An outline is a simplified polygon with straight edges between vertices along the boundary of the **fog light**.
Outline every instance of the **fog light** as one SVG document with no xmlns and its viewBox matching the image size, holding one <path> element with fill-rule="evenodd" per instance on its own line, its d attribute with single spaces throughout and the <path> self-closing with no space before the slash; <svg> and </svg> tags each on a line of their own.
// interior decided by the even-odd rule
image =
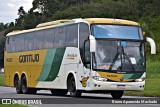
<svg viewBox="0 0 160 107">
<path fill-rule="evenodd" d="M 105 78 L 103 78 L 99 76 L 93 76 L 92 78 L 98 81 L 107 81 L 107 79 Z"/>
<path fill-rule="evenodd" d="M 142 78 L 134 80 L 137 82 L 141 82 L 145 80 L 145 78 Z"/>
</svg>

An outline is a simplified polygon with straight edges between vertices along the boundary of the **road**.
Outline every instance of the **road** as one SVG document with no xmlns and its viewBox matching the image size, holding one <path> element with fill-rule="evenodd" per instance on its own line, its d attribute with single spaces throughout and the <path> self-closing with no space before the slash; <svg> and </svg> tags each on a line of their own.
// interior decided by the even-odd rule
<svg viewBox="0 0 160 107">
<path fill-rule="evenodd" d="M 112 99 L 112 97 L 108 94 L 91 94 L 83 93 L 81 98 L 73 98 L 68 95 L 68 94 L 65 96 L 53 96 L 49 90 L 46 90 L 38 91 L 36 95 L 16 94 L 15 88 L 8 87 L 4 87 L 0 86 L 0 99 L 18 99 L 22 98 L 22 100 L 30 99 L 37 100 L 42 100 L 43 104 L 41 105 L 30 105 L 28 106 L 41 107 L 76 107 L 74 106 L 79 107 L 129 107 L 160 107 L 160 98 L 147 97 L 131 96 L 124 96 L 119 100 Z M 127 103 L 126 102 L 130 103 L 134 101 L 136 102 L 133 103 L 139 103 L 136 101 L 139 101 L 143 100 L 147 101 L 151 100 L 152 101 L 156 99 L 157 100 L 159 104 L 143 104 L 145 103 L 138 104 L 124 104 L 124 102 Z M 115 104 L 112 103 L 114 102 Z"/>
</svg>

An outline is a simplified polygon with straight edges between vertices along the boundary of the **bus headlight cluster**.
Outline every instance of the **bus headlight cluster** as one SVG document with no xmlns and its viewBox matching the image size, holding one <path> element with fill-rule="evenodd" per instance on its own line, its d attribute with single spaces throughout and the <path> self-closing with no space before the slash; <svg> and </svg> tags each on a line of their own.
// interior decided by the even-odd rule
<svg viewBox="0 0 160 107">
<path fill-rule="evenodd" d="M 145 76 L 144 78 L 137 79 L 134 81 L 138 82 L 141 82 L 145 80 Z"/>
<path fill-rule="evenodd" d="M 93 76 L 93 79 L 99 81 L 107 81 L 107 79 L 105 78 L 103 78 L 99 76 Z"/>
</svg>

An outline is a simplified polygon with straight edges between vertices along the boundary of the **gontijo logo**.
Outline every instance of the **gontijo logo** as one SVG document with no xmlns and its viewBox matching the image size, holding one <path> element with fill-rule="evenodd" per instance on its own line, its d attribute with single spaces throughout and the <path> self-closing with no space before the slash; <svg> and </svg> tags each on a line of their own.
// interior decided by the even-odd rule
<svg viewBox="0 0 160 107">
<path fill-rule="evenodd" d="M 19 61 L 20 63 L 33 62 L 39 62 L 39 54 L 31 54 L 27 55 L 20 55 L 19 57 Z"/>
</svg>

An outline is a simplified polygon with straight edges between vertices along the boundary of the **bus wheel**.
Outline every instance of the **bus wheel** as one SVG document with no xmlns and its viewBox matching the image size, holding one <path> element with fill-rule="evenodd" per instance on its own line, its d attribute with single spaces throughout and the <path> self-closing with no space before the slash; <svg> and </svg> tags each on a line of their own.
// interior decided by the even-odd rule
<svg viewBox="0 0 160 107">
<path fill-rule="evenodd" d="M 16 89 L 17 94 L 22 94 L 22 90 L 21 81 L 20 81 L 18 76 L 17 75 L 14 79 L 14 85 Z"/>
<path fill-rule="evenodd" d="M 36 94 L 37 90 L 33 88 L 28 88 L 27 85 L 27 81 L 26 76 L 23 76 L 21 80 L 22 89 L 22 93 L 25 94 Z"/>
<path fill-rule="evenodd" d="M 52 95 L 53 95 L 57 96 L 55 95 L 60 96 L 65 96 L 66 95 L 68 91 L 67 90 L 63 90 L 53 89 L 51 91 Z"/>
<path fill-rule="evenodd" d="M 67 84 L 68 84 L 68 91 L 69 91 L 71 96 L 74 97 L 80 97 L 82 92 L 78 90 L 76 90 L 76 85 L 74 77 L 72 76 L 69 80 Z"/>
<path fill-rule="evenodd" d="M 123 95 L 124 91 L 113 91 L 112 90 L 111 95 L 114 99 L 120 99 Z"/>
<path fill-rule="evenodd" d="M 22 88 L 23 95 L 24 94 L 28 94 L 27 82 L 26 77 L 27 76 L 23 76 L 21 80 Z"/>
</svg>

